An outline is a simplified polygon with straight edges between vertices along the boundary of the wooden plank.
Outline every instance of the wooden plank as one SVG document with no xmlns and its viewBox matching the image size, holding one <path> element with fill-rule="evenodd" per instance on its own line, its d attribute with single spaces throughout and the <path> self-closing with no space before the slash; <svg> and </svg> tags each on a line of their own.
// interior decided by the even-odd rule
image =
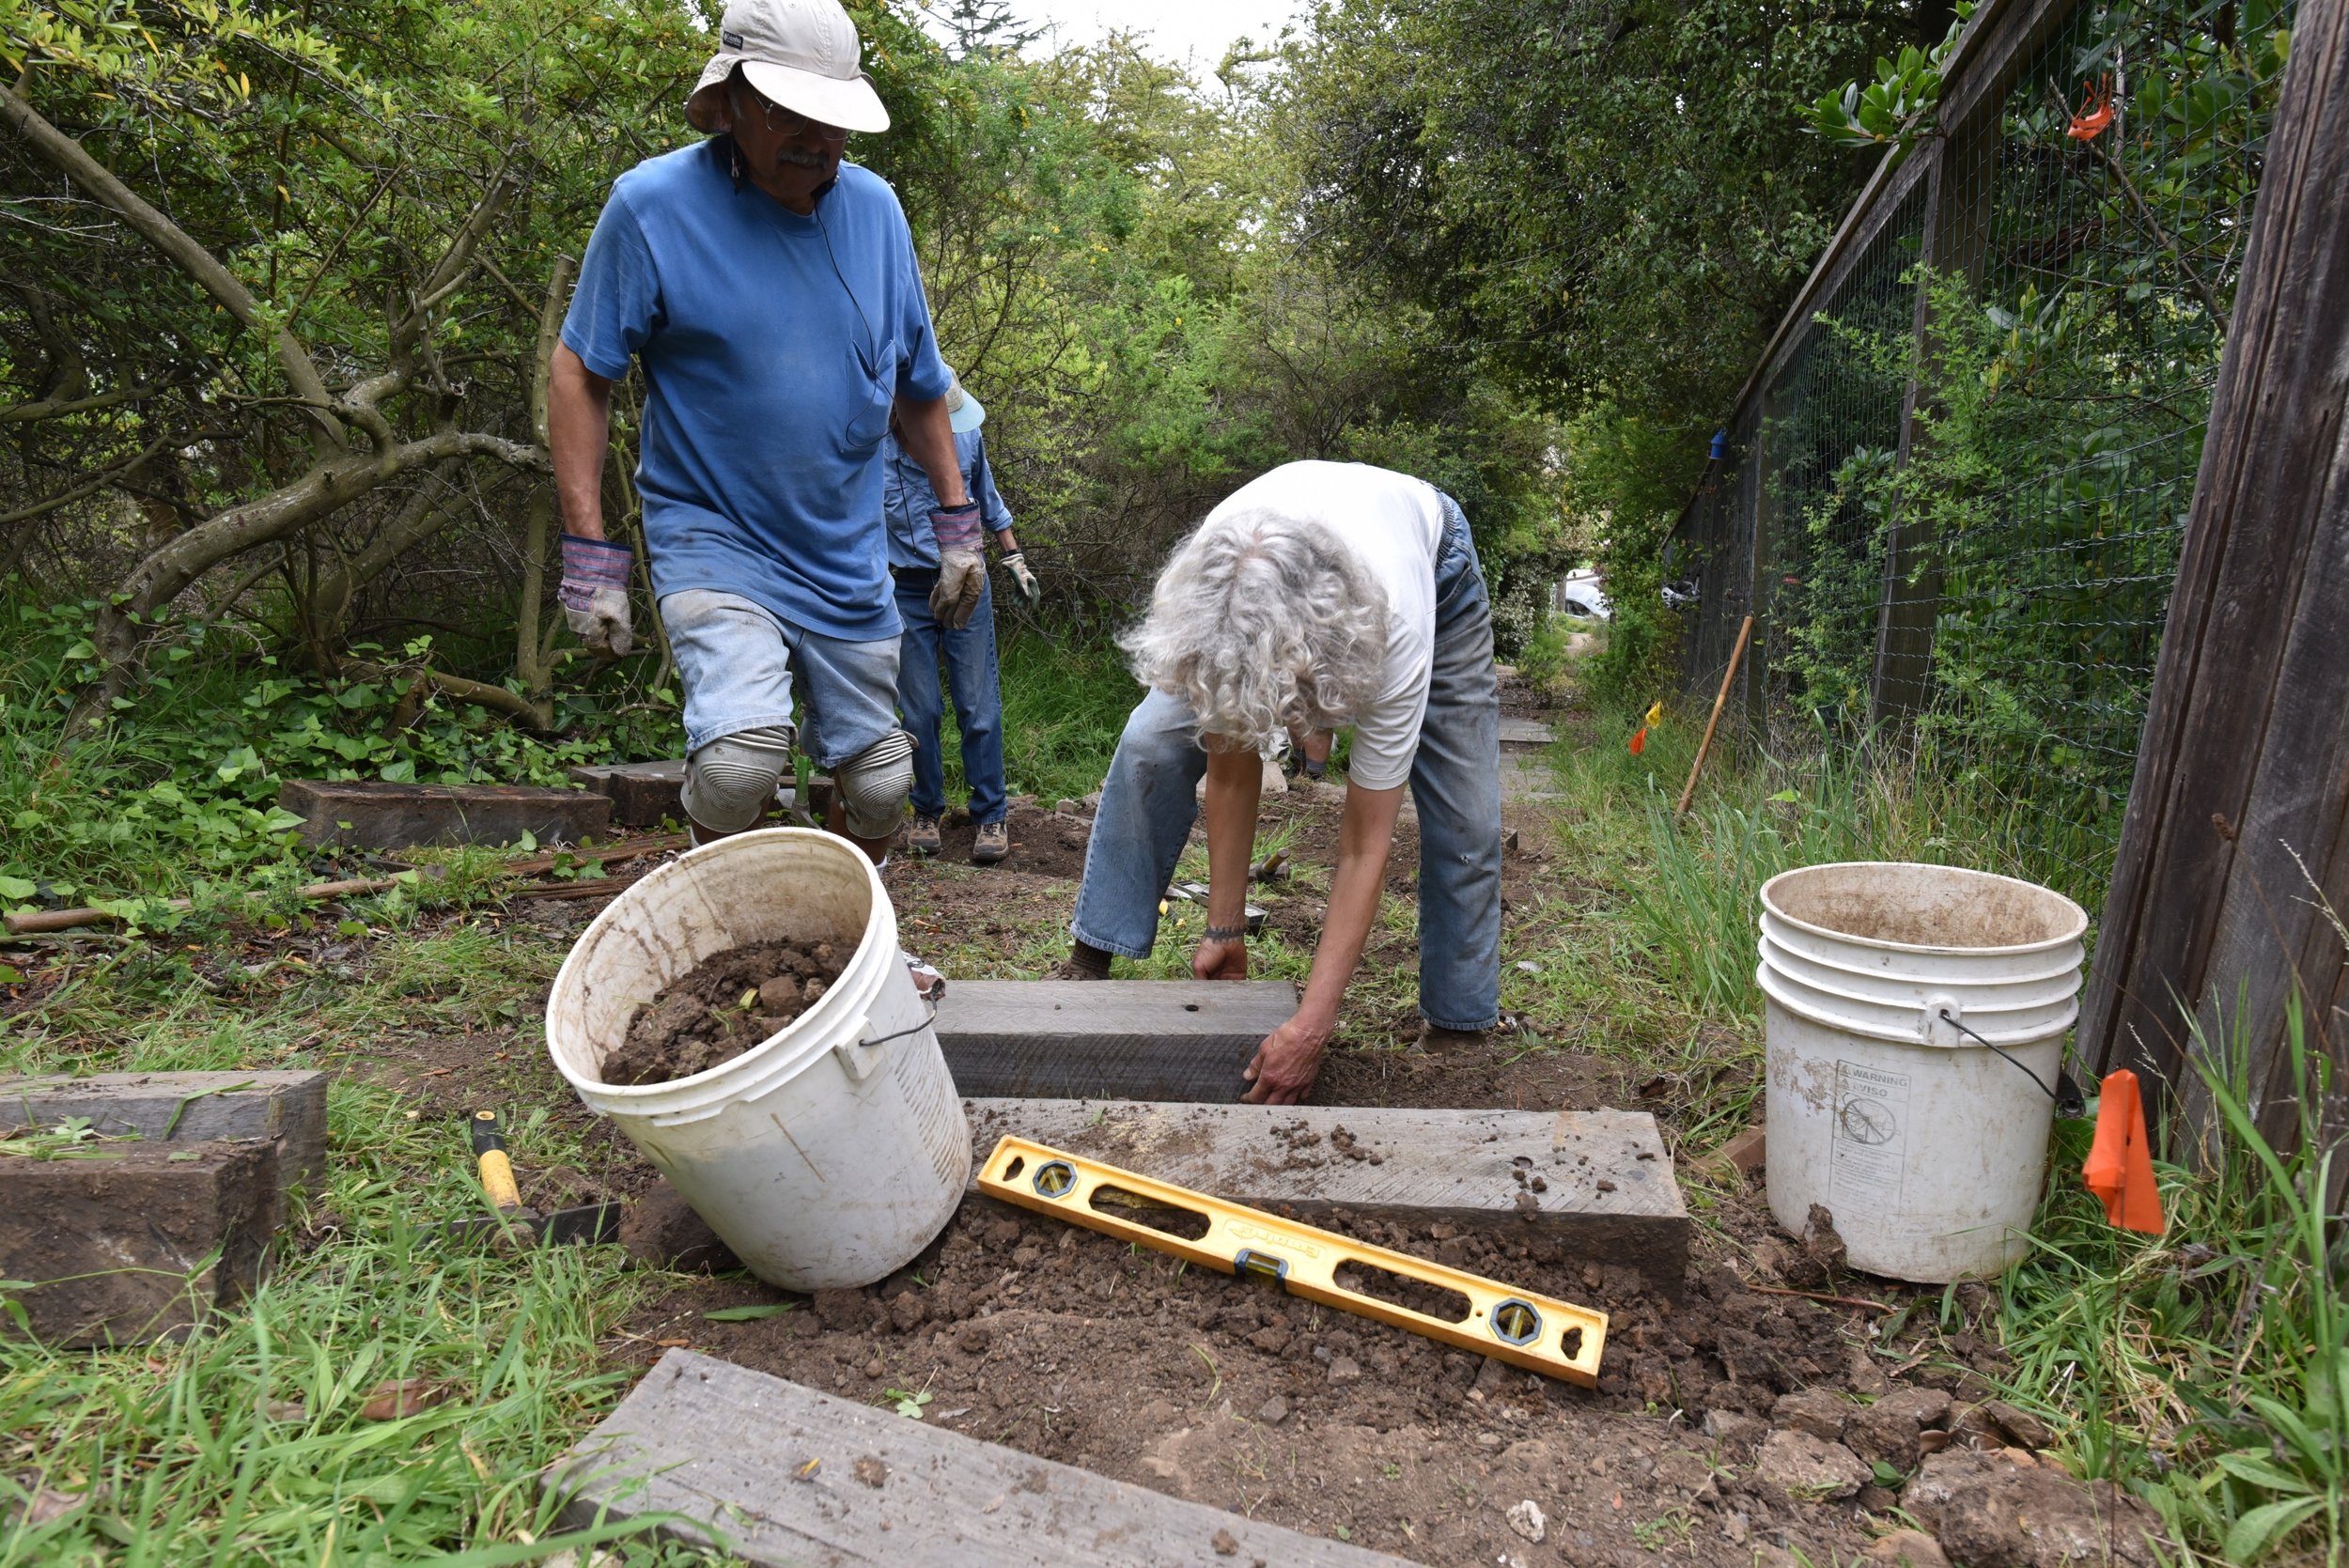
<svg viewBox="0 0 2349 1568">
<path fill-rule="evenodd" d="M 965 1095 L 1197 1101 L 1237 1099 L 1246 1086 L 1240 1075 L 1266 1036 L 1296 1012 L 1296 989 L 1286 982 L 1106 981 L 956 981 L 949 984 L 936 1019 L 936 1032 L 959 1091 Z"/>
<path fill-rule="evenodd" d="M 252 1072 L 171 1072 L 22 1077 L 0 1080 L 0 1129 L 23 1126 L 53 1126 L 70 1119 L 87 1118 L 94 1131 L 105 1137 L 134 1136 L 145 1141 L 184 1144 L 221 1140 L 272 1140 L 279 1148 L 274 1171 L 281 1191 L 303 1185 L 315 1196 L 324 1193 L 327 1075 L 315 1071 L 256 1071 Z"/>
<path fill-rule="evenodd" d="M 670 1349 L 604 1422 L 546 1473 L 543 1484 L 565 1497 L 560 1516 L 568 1529 L 669 1511 L 683 1517 L 660 1528 L 670 1538 L 721 1546 L 759 1568 L 842 1568 L 862 1563 L 904 1568 L 1214 1568 L 1254 1563 L 1356 1568 L 1400 1564 L 1401 1560 L 1174 1498 L 681 1349 Z"/>
<path fill-rule="evenodd" d="M 2311 1038 L 2330 1045 L 2337 1088 L 2349 1079 L 2349 1019 L 2320 1011 L 2341 992 L 2342 952 L 2302 877 L 2303 863 L 2336 908 L 2349 908 L 2349 665 L 2340 651 L 2349 641 L 2349 442 L 2344 442 L 2344 403 L 2349 401 L 2349 0 L 2304 0 L 2275 121 L 2227 342 L 2079 1035 L 2081 1054 L 2104 1070 L 2128 1064 L 2184 1083 L 2178 996 L 2199 1001 L 2204 1020 L 2249 1041 L 2253 1092 L 2274 1134 L 2289 1132 L 2301 1086 L 2279 1083 L 2285 1004 L 2296 988 L 2318 1009 Z M 2326 1107 L 2329 1140 L 2349 1131 L 2349 1105 Z"/>
<path fill-rule="evenodd" d="M 1554 742 L 1555 733 L 1549 725 L 1534 721 L 1504 716 L 1499 720 L 1499 741 L 1503 746 L 1547 747 Z"/>
<path fill-rule="evenodd" d="M 528 835 L 544 844 L 574 844 L 607 831 L 614 805 L 609 797 L 588 791 L 516 786 L 406 784 L 376 781 L 289 781 L 280 788 L 279 806 L 305 819 L 305 841 L 386 848 L 418 845 L 513 844 Z"/>
<path fill-rule="evenodd" d="M 29 1288 L 10 1289 L 10 1299 L 24 1311 L 32 1337 L 67 1348 L 141 1343 L 186 1330 L 212 1306 L 233 1303 L 257 1284 L 280 1215 L 274 1143 L 257 1140 L 170 1146 L 136 1141 L 98 1145 L 70 1158 L 0 1157 L 0 1272 Z M 22 1332 L 11 1319 L 0 1320 L 0 1333 Z"/>
<path fill-rule="evenodd" d="M 1677 1293 L 1686 1265 L 1690 1220 L 1654 1118 L 1646 1113 L 1609 1110 L 1590 1112 L 1097 1102 L 982 1097 L 967 1102 L 977 1159 L 1009 1133 L 1221 1198 L 1315 1220 L 1338 1210 L 1419 1227 L 1443 1220 L 1458 1227 L 1541 1234 L 1590 1258 L 1639 1268 L 1660 1288 Z M 1546 1190 L 1536 1193 L 1518 1182 L 1519 1172 L 1544 1179 Z"/>
<path fill-rule="evenodd" d="M 618 825 L 634 828 L 658 826 L 663 819 L 686 820 L 680 798 L 686 770 L 683 758 L 621 764 L 583 766 L 569 768 L 568 776 L 586 789 L 606 796 L 614 801 L 612 820 Z"/>
</svg>

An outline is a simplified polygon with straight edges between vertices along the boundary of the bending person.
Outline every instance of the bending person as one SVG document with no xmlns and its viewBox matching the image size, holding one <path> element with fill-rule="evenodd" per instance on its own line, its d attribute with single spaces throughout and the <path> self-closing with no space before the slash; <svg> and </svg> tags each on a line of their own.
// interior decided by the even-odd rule
<svg viewBox="0 0 2349 1568">
<path fill-rule="evenodd" d="M 1009 853 L 1002 704 L 990 588 L 983 587 L 966 627 L 942 626 L 929 607 L 940 575 L 940 550 L 928 520 L 940 504 L 922 467 L 910 457 L 894 429 L 885 446 L 884 509 L 888 524 L 890 562 L 903 632 L 897 671 L 897 702 L 913 742 L 912 817 L 906 843 L 917 855 L 933 856 L 941 850 L 941 819 L 946 809 L 941 731 L 944 705 L 939 670 L 942 655 L 955 705 L 971 815 L 976 829 L 971 861 L 979 865 L 1000 863 Z M 989 473 L 983 436 L 984 407 L 957 382 L 950 385 L 946 399 L 959 474 L 1003 554 L 1000 560 L 1032 607 L 1041 594 L 1012 531 L 1013 522 Z"/>
<path fill-rule="evenodd" d="M 1245 900 L 1262 778 L 1261 761 L 1294 735 L 1354 727 L 1338 862 L 1309 982 L 1295 1016 L 1263 1041 L 1246 1071 L 1250 1102 L 1294 1103 L 1311 1090 L 1375 917 L 1405 784 L 1413 791 L 1419 822 L 1420 1009 L 1428 1027 L 1422 1043 L 1479 1034 L 1498 1022 L 1501 840 L 1497 691 L 1489 599 L 1467 521 L 1455 502 L 1423 481 L 1372 466 L 1315 461 L 1282 466 L 1237 490 L 1178 547 L 1159 578 L 1146 617 L 1122 640 L 1149 692 L 1128 719 L 1111 768 L 1087 854 L 1065 977 L 1104 978 L 1112 955 L 1145 957 L 1154 946 L 1160 901 L 1195 819 L 1194 791 L 1204 774 L 1210 874 L 1207 926 L 1192 961 L 1200 979 L 1246 978 Z"/>
</svg>

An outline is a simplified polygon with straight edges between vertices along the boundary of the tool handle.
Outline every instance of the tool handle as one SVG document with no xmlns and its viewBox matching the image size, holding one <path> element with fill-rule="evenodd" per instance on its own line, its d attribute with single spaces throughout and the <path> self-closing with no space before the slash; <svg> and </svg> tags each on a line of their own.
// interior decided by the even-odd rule
<svg viewBox="0 0 2349 1568">
<path fill-rule="evenodd" d="M 470 1125 L 472 1147 L 475 1155 L 480 1183 L 491 1204 L 501 1211 L 517 1210 L 522 1205 L 506 1149 L 502 1120 L 494 1110 L 484 1110 L 474 1112 Z"/>
</svg>

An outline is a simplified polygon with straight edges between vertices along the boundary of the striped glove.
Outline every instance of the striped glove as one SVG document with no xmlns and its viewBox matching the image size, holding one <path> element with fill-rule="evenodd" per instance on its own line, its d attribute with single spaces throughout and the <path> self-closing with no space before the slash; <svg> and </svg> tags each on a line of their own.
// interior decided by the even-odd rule
<svg viewBox="0 0 2349 1568">
<path fill-rule="evenodd" d="M 626 655 L 632 644 L 630 604 L 627 589 L 632 552 L 627 546 L 566 533 L 562 536 L 563 573 L 557 596 L 569 626 L 588 648 L 614 659 Z"/>
<path fill-rule="evenodd" d="M 985 563 L 980 537 L 980 506 L 973 500 L 962 505 L 931 511 L 930 520 L 941 554 L 940 576 L 928 598 L 932 614 L 941 626 L 957 630 L 968 626 L 986 589 Z"/>
</svg>

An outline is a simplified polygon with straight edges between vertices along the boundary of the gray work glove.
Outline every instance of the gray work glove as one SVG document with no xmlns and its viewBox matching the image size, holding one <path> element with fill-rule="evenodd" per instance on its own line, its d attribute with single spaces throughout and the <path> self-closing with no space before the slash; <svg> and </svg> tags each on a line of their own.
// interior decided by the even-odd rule
<svg viewBox="0 0 2349 1568">
<path fill-rule="evenodd" d="M 929 606 L 935 621 L 950 629 L 961 629 L 969 624 L 986 589 L 985 564 L 980 536 L 980 507 L 974 500 L 957 507 L 936 509 L 929 515 L 941 556 L 939 578 L 929 596 Z"/>
<path fill-rule="evenodd" d="M 1015 550 L 1003 554 L 999 563 L 1010 573 L 1020 594 L 1032 611 L 1040 606 L 1041 591 L 1040 583 L 1035 574 L 1026 562 L 1022 551 Z"/>
<path fill-rule="evenodd" d="M 566 532 L 562 536 L 563 573 L 557 595 L 568 625 L 589 649 L 615 658 L 627 655 L 632 644 L 630 602 L 627 590 L 632 553 L 629 547 Z"/>
</svg>

